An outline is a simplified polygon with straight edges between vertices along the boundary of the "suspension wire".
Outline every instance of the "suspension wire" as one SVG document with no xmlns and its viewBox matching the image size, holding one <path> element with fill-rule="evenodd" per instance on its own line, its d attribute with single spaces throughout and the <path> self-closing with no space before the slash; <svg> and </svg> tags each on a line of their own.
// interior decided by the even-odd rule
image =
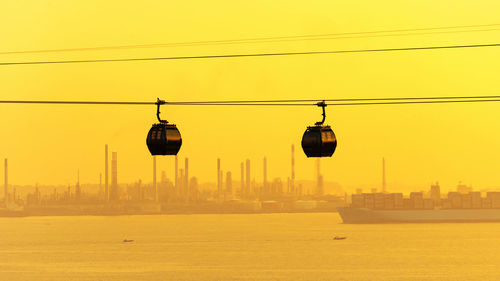
<svg viewBox="0 0 500 281">
<path fill-rule="evenodd" d="M 318 106 L 317 102 L 326 101 L 337 101 L 332 103 L 328 103 L 328 106 L 347 106 L 370 105 L 382 105 L 405 104 L 421 104 L 444 103 L 465 103 L 488 102 L 495 102 L 500 101 L 500 96 L 478 96 L 476 97 L 470 96 L 468 97 L 445 97 L 449 99 L 439 99 L 439 97 L 415 98 L 417 97 L 403 98 L 391 98 L 369 99 L 334 99 L 330 100 L 326 99 L 308 100 L 289 100 L 261 101 L 246 101 L 240 102 L 236 101 L 218 102 L 166 102 L 161 104 L 172 105 L 197 106 L 285 106 Z M 88 105 L 158 105 L 158 102 L 113 102 L 91 101 L 23 101 L 19 100 L 15 101 L 0 100 L 0 104 L 45 104 Z M 305 103 L 308 101 L 315 101 L 315 103 Z"/>
<path fill-rule="evenodd" d="M 412 47 L 393 48 L 373 49 L 336 50 L 330 51 L 316 51 L 294 52 L 266 53 L 235 54 L 215 55 L 184 56 L 164 57 L 135 58 L 103 59 L 75 60 L 47 61 L 29 61 L 7 62 L 0 62 L 0 66 L 25 65 L 52 64 L 92 63 L 115 62 L 153 61 L 168 60 L 208 59 L 233 58 L 244 57 L 260 57 L 283 56 L 306 55 L 335 54 L 358 53 L 381 52 L 404 51 L 434 50 L 445 49 L 475 48 L 488 47 L 499 47 L 500 43 L 493 43 L 491 44 L 452 45 L 436 46 Z"/>
<path fill-rule="evenodd" d="M 0 103 L 7 104 L 69 104 L 96 105 L 153 105 L 157 103 L 155 102 L 117 102 L 95 101 L 37 101 L 15 100 L 0 100 Z"/>
<path fill-rule="evenodd" d="M 423 97 L 400 97 L 378 98 L 358 98 L 326 99 L 322 98 L 314 99 L 293 99 L 271 100 L 241 100 L 209 101 L 181 101 L 177 102 L 175 101 L 165 102 L 173 105 L 192 104 L 206 104 L 245 103 L 284 103 L 307 102 L 317 102 L 321 101 L 340 102 L 365 101 L 386 101 L 409 100 L 437 100 L 460 99 L 495 99 L 500 98 L 500 95 L 483 95 L 481 96 L 445 96 Z"/>
<path fill-rule="evenodd" d="M 498 31 L 498 28 L 483 29 L 465 30 L 452 30 L 455 29 L 489 27 L 495 27 L 500 26 L 500 24 L 480 24 L 478 25 L 448 26 L 440 27 L 419 28 L 387 30 L 352 32 L 332 33 L 322 34 L 312 34 L 288 36 L 265 37 L 222 40 L 191 41 L 187 42 L 162 43 L 150 44 L 123 45 L 76 48 L 46 49 L 36 50 L 6 51 L 0 52 L 0 55 L 36 53 L 54 53 L 61 52 L 92 51 L 122 49 L 151 48 L 172 47 L 197 46 L 202 46 L 228 44 L 268 43 L 281 42 L 311 40 L 351 39 L 354 38 L 379 37 L 398 36 L 407 36 L 432 34 L 451 33 L 477 32 L 492 31 Z M 445 30 L 443 31 L 434 31 L 436 30 Z"/>
<path fill-rule="evenodd" d="M 468 99 L 464 100 L 431 100 L 409 101 L 404 101 L 370 102 L 357 102 L 335 103 L 328 103 L 327 106 L 348 106 L 371 105 L 379 105 L 412 104 L 430 104 L 437 103 L 435 104 L 450 103 L 464 103 L 487 102 L 495 102 L 500 101 L 500 99 Z M 168 103 L 166 104 L 175 105 L 202 106 L 202 105 L 221 106 L 317 106 L 317 103 L 207 103 Z"/>
</svg>

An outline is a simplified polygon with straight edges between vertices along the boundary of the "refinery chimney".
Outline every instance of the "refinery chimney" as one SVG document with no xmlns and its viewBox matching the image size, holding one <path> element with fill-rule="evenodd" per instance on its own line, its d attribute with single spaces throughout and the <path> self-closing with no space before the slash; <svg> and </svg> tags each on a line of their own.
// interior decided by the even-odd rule
<svg viewBox="0 0 500 281">
<path fill-rule="evenodd" d="M 5 169 L 4 187 L 4 200 L 6 204 L 8 200 L 8 160 L 6 157 L 5 161 L 5 165 L 4 163 Z"/>
<path fill-rule="evenodd" d="M 109 188 L 108 171 L 108 146 L 106 143 L 105 148 L 105 186 L 104 197 L 105 201 L 108 201 L 109 199 Z"/>
</svg>

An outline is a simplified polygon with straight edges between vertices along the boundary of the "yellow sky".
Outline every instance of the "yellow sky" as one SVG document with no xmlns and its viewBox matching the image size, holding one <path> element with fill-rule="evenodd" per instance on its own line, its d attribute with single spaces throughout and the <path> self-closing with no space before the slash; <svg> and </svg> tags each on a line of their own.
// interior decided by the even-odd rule
<svg viewBox="0 0 500 281">
<path fill-rule="evenodd" d="M 499 94 L 500 48 L 428 51 L 202 60 L 60 65 L 0 66 L 0 99 L 53 100 L 153 101 L 158 97 L 167 100 L 330 98 Z M 67 48 L 245 38 L 498 23 L 499 1 L 369 1 L 144 1 L 5 1 L 0 4 L 0 51 Z M 460 181 L 482 188 L 500 187 L 500 150 L 500 103 L 327 108 L 327 123 L 332 125 L 340 143 L 333 158 L 321 161 L 325 180 L 339 182 L 347 189 L 380 185 L 381 157 L 387 157 L 389 189 L 426 189 L 431 182 L 439 180 L 444 188 L 453 187 Z M 98 182 L 103 166 L 104 143 L 119 153 L 119 181 L 151 180 L 151 160 L 144 140 L 151 124 L 156 121 L 154 106 L 82 106 L 0 105 L 0 157 L 10 159 L 10 183 L 19 184 L 73 183 L 79 168 L 82 182 Z M 304 157 L 299 144 L 305 127 L 320 119 L 320 108 L 164 107 L 162 116 L 180 127 L 183 143 L 179 156 L 190 158 L 190 174 L 199 176 L 201 181 L 216 181 L 216 158 L 221 156 L 223 171 L 232 170 L 235 179 L 239 179 L 239 163 L 247 158 L 253 160 L 253 173 L 257 182 L 262 179 L 262 157 L 268 156 L 269 178 L 289 176 L 290 144 L 296 144 L 297 179 L 314 178 L 314 160 Z M 0 55 L 0 61 L 113 58 L 291 51 L 354 49 L 459 44 L 498 43 L 499 31 L 482 32 L 258 44 L 12 55 Z M 163 157 L 158 162 L 160 170 L 167 170 L 171 179 L 173 172 L 173 157 Z"/>
</svg>

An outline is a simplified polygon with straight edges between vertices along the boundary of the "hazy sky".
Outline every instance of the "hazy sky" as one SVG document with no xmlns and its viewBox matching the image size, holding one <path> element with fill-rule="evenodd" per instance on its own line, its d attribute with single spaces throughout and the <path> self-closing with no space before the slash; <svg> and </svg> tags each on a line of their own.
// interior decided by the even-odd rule
<svg viewBox="0 0 500 281">
<path fill-rule="evenodd" d="M 403 52 L 275 57 L 53 65 L 0 66 L 0 99 L 53 100 L 153 101 L 158 97 L 169 101 L 226 99 L 263 99 L 475 95 L 499 95 L 500 48 Z M 499 23 L 500 1 L 370 1 L 87 1 L 3 1 L 0 5 L 0 52 L 10 51 L 179 42 L 433 27 Z M 427 188 L 432 181 L 439 180 L 444 188 L 453 187 L 460 181 L 482 188 L 500 187 L 500 110 L 500 103 L 353 107 L 327 107 L 327 121 L 334 129 L 339 143 L 334 157 L 321 161 L 325 180 L 338 182 L 348 189 L 358 186 L 381 186 L 381 157 L 387 158 L 388 189 L 408 188 Z M 14 184 L 74 183 L 79 168 L 82 182 L 97 183 L 103 168 L 104 143 L 118 153 L 120 183 L 141 179 L 150 182 L 152 161 L 145 143 L 147 132 L 156 119 L 154 106 L 90 106 L 4 105 L 0 107 L 0 157 L 10 160 L 10 181 Z M 239 163 L 247 158 L 252 160 L 253 175 L 258 182 L 262 180 L 262 157 L 268 157 L 269 178 L 289 176 L 290 144 L 296 144 L 297 179 L 314 178 L 315 161 L 304 156 L 300 147 L 303 130 L 321 118 L 319 108 L 191 107 L 163 107 L 162 117 L 178 125 L 184 139 L 179 158 L 190 157 L 190 174 L 199 176 L 201 181 L 216 181 L 216 158 L 221 156 L 223 171 L 232 170 L 235 179 L 239 179 Z M 34 54 L 0 55 L 0 61 L 47 60 L 141 57 L 287 51 L 332 50 L 458 44 L 499 43 L 499 31 L 406 36 L 253 44 Z M 173 174 L 173 157 L 161 157 L 158 163 L 160 170 L 167 170 L 170 178 Z"/>
</svg>

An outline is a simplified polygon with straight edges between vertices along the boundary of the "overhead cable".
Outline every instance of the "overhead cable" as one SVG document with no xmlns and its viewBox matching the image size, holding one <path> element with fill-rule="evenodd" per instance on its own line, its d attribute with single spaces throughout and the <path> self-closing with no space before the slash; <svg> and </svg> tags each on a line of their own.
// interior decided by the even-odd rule
<svg viewBox="0 0 500 281">
<path fill-rule="evenodd" d="M 214 55 L 183 56 L 165 57 L 122 58 L 123 59 L 101 59 L 79 60 L 42 61 L 28 61 L 6 62 L 0 62 L 0 66 L 27 65 L 50 64 L 62 64 L 85 63 L 121 62 L 153 61 L 168 60 L 208 59 L 234 58 L 249 57 L 260 57 L 283 56 L 308 55 L 335 54 L 360 53 L 379 52 L 406 51 L 434 50 L 472 48 L 495 47 L 499 47 L 500 43 L 493 43 L 491 44 L 481 44 L 459 45 L 430 46 L 416 47 L 387 48 L 377 49 L 364 49 L 344 50 L 322 51 L 289 52 L 271 53 L 230 54 Z"/>
<path fill-rule="evenodd" d="M 327 106 L 346 106 L 369 105 L 417 104 L 448 103 L 465 103 L 488 102 L 496 102 L 500 101 L 500 96 L 466 96 L 464 97 L 415 97 L 375 98 L 329 99 L 289 100 L 268 100 L 264 101 L 260 100 L 250 101 L 196 101 L 186 102 L 178 101 L 168 102 L 161 103 L 168 105 L 201 106 L 317 106 L 324 101 L 330 101 Z M 135 101 L 131 102 L 109 101 L 46 101 L 8 100 L 0 100 L 0 104 L 48 104 L 71 105 L 157 105 L 159 102 L 143 102 Z"/>
<path fill-rule="evenodd" d="M 385 30 L 372 31 L 350 32 L 299 35 L 266 37 L 218 40 L 193 41 L 165 43 L 140 44 L 105 46 L 72 48 L 47 49 L 31 50 L 9 51 L 0 52 L 0 55 L 22 54 L 33 53 L 54 53 L 65 52 L 88 51 L 116 50 L 125 49 L 152 48 L 177 47 L 198 46 L 223 45 L 230 44 L 268 43 L 296 41 L 346 39 L 379 37 L 402 36 L 427 35 L 453 33 L 462 33 L 481 32 L 498 31 L 500 24 L 480 24 L 476 25 L 448 26 L 435 27 Z M 471 29 L 462 30 L 465 28 L 477 28 Z"/>
</svg>

